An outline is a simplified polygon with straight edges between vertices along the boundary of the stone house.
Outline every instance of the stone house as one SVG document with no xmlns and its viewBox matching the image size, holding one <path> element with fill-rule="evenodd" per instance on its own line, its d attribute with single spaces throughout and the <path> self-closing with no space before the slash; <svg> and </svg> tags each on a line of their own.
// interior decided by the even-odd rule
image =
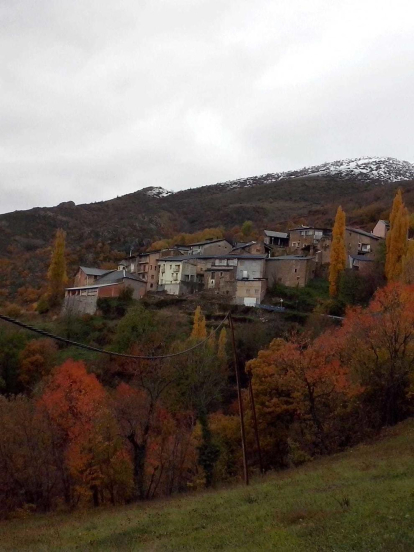
<svg viewBox="0 0 414 552">
<path fill-rule="evenodd" d="M 373 265 L 374 259 L 367 258 L 367 255 L 348 255 L 348 267 L 354 270 L 357 270 L 361 272 L 369 272 Z"/>
<path fill-rule="evenodd" d="M 222 255 L 228 253 L 232 250 L 233 246 L 228 240 L 224 239 L 214 239 L 206 241 L 189 244 L 189 248 L 188 255 Z"/>
<path fill-rule="evenodd" d="M 251 306 L 261 303 L 266 293 L 267 287 L 267 282 L 265 276 L 265 265 L 266 255 L 257 255 L 245 254 L 243 255 L 225 255 L 214 258 L 206 272 L 207 288 L 208 290 L 231 297 L 233 303 Z"/>
<path fill-rule="evenodd" d="M 99 278 L 113 270 L 93 268 L 88 267 L 80 266 L 75 276 L 74 281 L 74 286 L 86 286 L 94 284 Z"/>
<path fill-rule="evenodd" d="M 314 256 L 318 264 L 328 264 L 330 260 L 330 250 L 332 238 L 332 230 L 326 228 L 310 227 L 303 226 L 289 230 L 289 254 L 297 256 Z"/>
<path fill-rule="evenodd" d="M 266 275 L 269 288 L 278 283 L 291 287 L 304 287 L 315 275 L 316 265 L 316 261 L 315 257 L 305 256 L 286 255 L 286 256 L 273 257 L 266 259 Z"/>
<path fill-rule="evenodd" d="M 158 284 L 159 270 L 158 259 L 166 257 L 183 255 L 183 251 L 178 248 L 174 247 L 172 248 L 146 252 L 135 255 L 123 260 L 120 264 L 119 269 L 122 265 L 131 274 L 143 280 L 147 283 L 147 291 L 157 291 Z"/>
<path fill-rule="evenodd" d="M 381 243 L 383 243 L 385 239 L 362 230 L 349 227 L 346 227 L 345 236 L 345 245 L 348 255 L 358 256 L 365 255 L 367 259 L 371 259 L 374 260 Z"/>
<path fill-rule="evenodd" d="M 237 243 L 230 252 L 230 254 L 235 255 L 262 255 L 266 254 L 267 249 L 264 243 L 259 241 L 253 241 L 246 243 Z"/>
<path fill-rule="evenodd" d="M 267 230 L 264 230 L 264 243 L 274 248 L 279 248 L 286 249 L 289 245 L 289 234 L 285 232 L 279 232 Z"/>
<path fill-rule="evenodd" d="M 228 254 L 226 255 L 211 255 L 178 257 L 166 259 L 159 259 L 160 269 L 158 291 L 165 291 L 170 294 L 179 295 L 204 290 L 208 292 L 230 296 L 233 302 L 243 304 L 260 302 L 266 293 L 265 264 L 266 255 L 236 255 Z"/>
</svg>

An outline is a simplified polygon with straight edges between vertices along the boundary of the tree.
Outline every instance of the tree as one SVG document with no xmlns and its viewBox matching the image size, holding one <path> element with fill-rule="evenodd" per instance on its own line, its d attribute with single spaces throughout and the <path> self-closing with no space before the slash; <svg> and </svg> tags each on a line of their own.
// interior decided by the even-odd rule
<svg viewBox="0 0 414 552">
<path fill-rule="evenodd" d="M 191 336 L 192 339 L 199 339 L 201 340 L 207 338 L 206 322 L 200 306 L 197 306 L 195 311 L 192 331 Z"/>
<path fill-rule="evenodd" d="M 366 423 L 372 428 L 378 429 L 385 425 L 393 425 L 406 417 L 410 410 L 410 401 L 409 390 L 414 374 L 414 286 L 405 286 L 399 283 L 390 283 L 384 288 L 379 289 L 367 309 L 356 308 L 348 312 L 341 332 L 343 342 L 341 356 L 343 361 L 350 369 L 354 378 L 358 380 L 363 389 L 360 399 Z"/>
<path fill-rule="evenodd" d="M 252 221 L 245 221 L 242 225 L 241 231 L 243 235 L 243 236 L 247 237 L 251 235 L 253 230 L 253 225 Z"/>
<path fill-rule="evenodd" d="M 22 386 L 19 380 L 20 362 L 20 355 L 25 346 L 27 340 L 27 336 L 23 332 L 9 331 L 1 327 L 0 332 L 0 393 L 9 394 L 16 394 L 22 391 Z"/>
<path fill-rule="evenodd" d="M 257 359 L 250 361 L 246 368 L 252 375 L 252 383 L 256 404 L 260 433 L 263 437 L 263 446 L 265 464 L 268 468 L 286 465 L 289 452 L 289 441 L 293 439 L 299 442 L 304 451 L 311 454 L 327 453 L 336 449 L 343 440 L 343 436 L 339 430 L 338 422 L 342 406 L 357 390 L 349 381 L 347 368 L 340 363 L 336 354 L 338 347 L 330 331 L 312 342 L 307 336 L 293 336 L 289 342 L 279 339 L 273 340 L 269 348 L 259 352 Z"/>
<path fill-rule="evenodd" d="M 56 368 L 39 402 L 40 412 L 44 412 L 50 421 L 55 438 L 55 447 L 60 459 L 62 483 L 66 504 L 72 504 L 76 499 L 76 492 L 75 483 L 79 484 L 79 480 L 74 478 L 73 457 L 83 452 L 83 457 L 77 460 L 77 463 L 89 464 L 89 476 L 95 467 L 95 463 L 91 441 L 95 438 L 97 423 L 101 415 L 107 411 L 107 399 L 105 391 L 94 374 L 88 374 L 84 363 L 68 360 L 63 364 Z M 99 486 L 97 480 L 89 477 L 90 486 L 88 490 L 93 496 L 95 505 L 99 502 Z M 78 468 L 79 473 L 86 470 Z"/>
<path fill-rule="evenodd" d="M 345 214 L 340 205 L 337 210 L 332 236 L 332 241 L 330 257 L 329 278 L 330 287 L 329 292 L 331 297 L 335 297 L 338 292 L 338 281 L 340 273 L 345 269 L 346 265 L 345 231 Z"/>
<path fill-rule="evenodd" d="M 49 281 L 48 290 L 48 300 L 51 307 L 58 305 L 64 295 L 64 291 L 68 280 L 66 271 L 65 246 L 66 233 L 61 229 L 57 229 L 50 265 L 47 276 Z"/>
<path fill-rule="evenodd" d="M 27 388 L 31 388 L 43 378 L 50 373 L 54 365 L 56 358 L 57 348 L 53 340 L 47 338 L 43 339 L 36 339 L 28 342 L 23 350 L 20 354 L 20 369 L 19 378 L 22 384 Z"/>
<path fill-rule="evenodd" d="M 394 199 L 390 219 L 390 229 L 386 238 L 386 256 L 385 273 L 388 281 L 398 280 L 402 273 L 402 268 L 403 258 L 407 250 L 407 242 L 409 219 L 407 210 L 403 202 L 401 189 L 399 189 Z"/>
<path fill-rule="evenodd" d="M 117 327 L 113 348 L 117 352 L 126 352 L 130 350 L 132 346 L 138 344 L 152 332 L 155 330 L 155 325 L 153 317 L 151 313 L 141 305 L 129 308 L 126 315 L 122 318 Z"/>
</svg>

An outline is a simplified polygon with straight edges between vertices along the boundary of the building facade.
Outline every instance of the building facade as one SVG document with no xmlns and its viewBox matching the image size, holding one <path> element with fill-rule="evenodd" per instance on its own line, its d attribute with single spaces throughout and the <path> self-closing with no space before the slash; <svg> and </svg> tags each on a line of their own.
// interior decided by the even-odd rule
<svg viewBox="0 0 414 552">
<path fill-rule="evenodd" d="M 315 276 L 316 264 L 316 260 L 314 257 L 304 256 L 286 255 L 288 256 L 273 257 L 266 260 L 266 275 L 269 288 L 276 284 L 282 284 L 291 287 L 304 287 Z"/>
</svg>

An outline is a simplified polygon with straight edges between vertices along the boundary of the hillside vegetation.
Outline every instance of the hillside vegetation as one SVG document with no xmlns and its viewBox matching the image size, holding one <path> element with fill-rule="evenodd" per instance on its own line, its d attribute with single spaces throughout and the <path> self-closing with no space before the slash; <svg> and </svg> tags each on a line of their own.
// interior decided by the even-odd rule
<svg viewBox="0 0 414 552">
<path fill-rule="evenodd" d="M 385 430 L 377 440 L 332 457 L 316 460 L 301 467 L 261 478 L 256 476 L 249 488 L 241 486 L 193 495 L 186 495 L 152 503 L 75 513 L 71 515 L 47 515 L 5 522 L 0 525 L 0 551 L 68 551 L 72 550 L 129 551 L 209 551 L 217 550 L 299 552 L 389 552 L 408 552 L 414 550 L 414 420 L 410 419 L 391 429 Z"/>
</svg>

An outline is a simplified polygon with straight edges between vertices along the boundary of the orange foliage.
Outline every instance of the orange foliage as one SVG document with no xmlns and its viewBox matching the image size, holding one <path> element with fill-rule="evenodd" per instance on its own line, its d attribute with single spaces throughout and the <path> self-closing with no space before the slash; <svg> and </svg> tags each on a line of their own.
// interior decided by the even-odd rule
<svg viewBox="0 0 414 552">
<path fill-rule="evenodd" d="M 410 383 L 414 381 L 414 286 L 405 286 L 399 283 L 391 283 L 377 291 L 372 301 L 367 309 L 356 308 L 349 311 L 344 322 L 343 327 L 338 333 L 342 341 L 342 357 L 365 389 L 364 398 L 364 411 L 371 419 L 371 424 L 378 427 L 395 423 L 405 417 L 410 409 L 408 391 Z"/>
</svg>

